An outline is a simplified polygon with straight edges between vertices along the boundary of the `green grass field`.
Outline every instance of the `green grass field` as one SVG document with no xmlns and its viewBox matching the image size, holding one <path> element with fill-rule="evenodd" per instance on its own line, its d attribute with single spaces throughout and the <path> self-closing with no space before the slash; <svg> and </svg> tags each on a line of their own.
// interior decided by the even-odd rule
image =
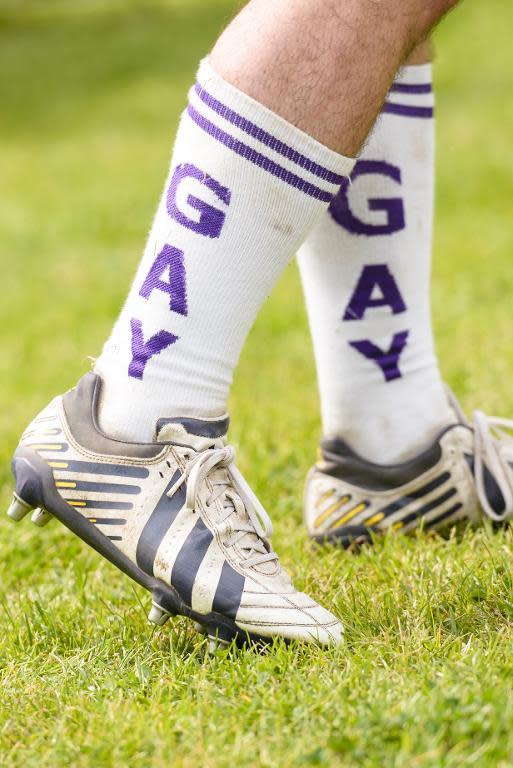
<svg viewBox="0 0 513 768">
<path fill-rule="evenodd" d="M 278 645 L 264 656 L 251 651 L 211 659 L 186 619 L 156 631 L 145 621 L 150 598 L 55 522 L 42 532 L 27 522 L 16 526 L 0 520 L 0 764 L 5 768 L 113 767 L 386 766 L 513 766 L 513 540 L 510 531 L 467 530 L 449 537 L 390 538 L 356 556 L 332 550 L 320 551 L 307 542 L 301 522 L 302 483 L 314 456 L 320 427 L 313 360 L 295 265 L 289 267 L 253 330 L 239 367 L 231 400 L 232 440 L 239 449 L 240 464 L 275 520 L 275 545 L 298 584 L 340 614 L 346 626 L 347 644 L 336 651 Z M 28 419 L 53 396 L 72 385 L 99 351 L 122 302 L 138 260 L 167 169 L 172 138 L 197 62 L 236 7 L 235 0 L 170 0 L 159 2 L 116 0 L 3 0 L 0 6 L 0 256 L 2 271 L 0 386 L 0 506 L 6 509 L 11 491 L 10 456 Z M 438 31 L 439 181 L 433 303 L 443 373 L 468 409 L 479 406 L 490 413 L 512 416 L 513 172 L 513 57 L 510 38 L 513 16 L 511 0 L 464 4 Z"/>
</svg>

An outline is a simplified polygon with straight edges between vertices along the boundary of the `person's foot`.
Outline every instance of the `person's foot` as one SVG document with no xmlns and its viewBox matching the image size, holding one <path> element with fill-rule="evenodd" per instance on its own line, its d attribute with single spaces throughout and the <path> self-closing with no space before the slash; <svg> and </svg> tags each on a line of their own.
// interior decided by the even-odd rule
<svg viewBox="0 0 513 768">
<path fill-rule="evenodd" d="M 381 465 L 369 462 L 356 454 L 341 438 L 323 439 L 320 446 L 321 458 L 307 476 L 305 492 L 305 521 L 310 536 L 320 543 L 331 542 L 345 546 L 369 542 L 377 535 L 389 530 L 408 534 L 419 528 L 426 530 L 437 530 L 463 519 L 475 522 L 487 517 L 496 522 L 505 522 L 513 513 L 513 439 L 503 430 L 513 428 L 513 422 L 503 419 L 490 418 L 476 410 L 472 424 L 468 423 L 454 399 L 452 404 L 460 420 L 442 432 L 432 445 L 410 461 L 395 465 Z"/>
<path fill-rule="evenodd" d="M 96 415 L 102 380 L 92 372 L 83 377 L 75 389 L 56 399 L 32 421 L 22 437 L 13 459 L 15 491 L 8 515 L 18 521 L 33 509 L 32 521 L 41 526 L 54 516 L 107 559 L 151 592 L 153 601 L 149 619 L 161 625 L 172 615 L 185 615 L 197 621 L 210 637 L 227 643 L 236 638 L 240 640 L 279 637 L 330 644 L 340 643 L 343 630 L 337 618 L 295 589 L 268 540 L 271 530 L 267 515 L 234 465 L 234 450 L 225 441 L 229 418 L 206 422 L 187 418 L 160 419 L 154 444 L 125 443 L 111 439 L 99 430 Z"/>
</svg>

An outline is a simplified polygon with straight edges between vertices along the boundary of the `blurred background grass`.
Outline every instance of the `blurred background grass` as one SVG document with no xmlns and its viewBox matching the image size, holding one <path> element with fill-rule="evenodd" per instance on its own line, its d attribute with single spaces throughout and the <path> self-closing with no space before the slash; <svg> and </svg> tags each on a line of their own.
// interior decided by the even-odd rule
<svg viewBox="0 0 513 768">
<path fill-rule="evenodd" d="M 235 0 L 108 0 L 2 0 L 0 7 L 0 259 L 2 276 L 0 382 L 0 502 L 6 507 L 11 487 L 9 460 L 23 426 L 50 397 L 70 387 L 89 366 L 88 357 L 97 355 L 124 299 L 141 252 L 167 170 L 174 132 L 199 60 L 236 9 Z M 438 153 L 437 216 L 433 297 L 437 341 L 444 375 L 468 408 L 476 406 L 501 415 L 513 415 L 513 306 L 512 302 L 513 206 L 513 59 L 510 39 L 513 26 L 513 7 L 510 0 L 490 0 L 485 4 L 465 2 L 437 31 Z M 276 520 L 276 544 L 300 582 L 328 602 L 341 598 L 337 582 L 357 570 L 364 590 L 366 574 L 380 570 L 370 554 L 356 565 L 313 554 L 300 527 L 303 477 L 314 456 L 320 428 L 314 366 L 295 264 L 288 268 L 253 329 L 239 367 L 231 400 L 232 439 L 240 448 L 240 464 Z M 77 650 L 91 630 L 90 651 L 111 628 L 111 610 L 101 613 L 93 630 L 89 629 L 102 601 L 111 604 L 149 637 L 142 618 L 129 612 L 134 599 L 130 586 L 117 580 L 110 568 L 56 527 L 43 538 L 26 528 L 21 536 L 2 519 L 0 523 L 2 599 L 11 606 L 20 594 L 24 605 L 35 588 L 67 616 L 84 582 L 91 580 L 100 600 L 90 606 L 80 603 L 67 639 L 65 625 L 45 639 Z M 11 679 L 12 693 L 42 701 L 49 687 L 36 688 L 39 655 Z M 18 636 L 24 621 L 22 613 L 6 629 L 0 662 L 8 666 L 9 654 L 24 651 Z M 57 688 L 64 713 L 88 706 L 73 687 L 73 671 Z M 404 544 L 389 544 L 388 558 L 408 556 L 403 568 L 415 568 L 415 553 Z M 461 555 L 461 567 L 480 542 L 471 538 L 466 549 L 445 551 L 447 564 Z M 72 753 L 50 751 L 43 765 L 64 765 Z M 287 764 L 285 753 L 269 755 L 269 763 Z M 267 764 L 254 741 L 256 764 Z M 441 557 L 438 544 L 430 544 L 432 557 Z M 20 740 L 19 760 L 29 765 Z M 299 677 L 316 669 L 299 665 Z M 31 724 L 31 738 L 36 739 L 38 719 Z M 48 728 L 59 708 L 48 713 Z M 112 717 L 118 723 L 124 702 Z M 190 736 L 199 723 L 190 720 Z M 111 764 L 101 751 L 100 764 Z M 390 572 L 391 590 L 398 574 Z M 372 575 L 368 595 L 375 595 Z M 331 723 L 326 711 L 326 739 Z M 7 735 L 10 751 L 17 742 Z M 106 648 L 106 664 L 114 663 Z"/>
</svg>

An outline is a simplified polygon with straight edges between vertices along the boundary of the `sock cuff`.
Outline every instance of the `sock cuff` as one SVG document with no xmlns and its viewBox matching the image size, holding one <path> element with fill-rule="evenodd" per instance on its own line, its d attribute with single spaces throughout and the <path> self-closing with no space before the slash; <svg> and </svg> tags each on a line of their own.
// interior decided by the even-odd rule
<svg viewBox="0 0 513 768">
<path fill-rule="evenodd" d="M 404 66 L 400 69 L 391 87 L 382 110 L 383 114 L 419 120 L 424 119 L 433 119 L 435 103 L 432 82 L 432 64 L 428 64 Z"/>
<path fill-rule="evenodd" d="M 351 172 L 355 161 L 333 151 L 220 77 L 213 69 L 208 58 L 201 62 L 196 83 L 189 93 L 188 115 L 206 132 L 250 161 L 317 198 L 329 202 Z"/>
<path fill-rule="evenodd" d="M 419 65 L 406 65 L 400 68 L 394 81 L 394 84 L 417 85 L 423 85 L 432 84 L 433 74 L 433 67 L 431 63 L 426 63 Z"/>
</svg>

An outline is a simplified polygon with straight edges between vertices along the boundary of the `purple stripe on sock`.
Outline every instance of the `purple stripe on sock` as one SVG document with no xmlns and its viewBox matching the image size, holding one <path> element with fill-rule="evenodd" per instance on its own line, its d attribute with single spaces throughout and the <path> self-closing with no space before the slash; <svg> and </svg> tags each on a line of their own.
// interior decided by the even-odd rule
<svg viewBox="0 0 513 768">
<path fill-rule="evenodd" d="M 203 130 L 232 151 L 270 173 L 291 186 L 318 200 L 329 203 L 333 199 L 334 193 L 323 190 L 306 181 L 302 178 L 289 171 L 222 130 L 198 113 L 190 103 L 187 110 L 190 118 Z"/>
<path fill-rule="evenodd" d="M 418 107 L 409 105 L 390 103 L 392 102 L 385 102 L 382 111 L 383 113 L 392 114 L 408 117 L 417 118 L 433 118 L 434 114 L 434 107 Z"/>
<path fill-rule="evenodd" d="M 304 155 L 298 152 L 266 131 L 231 109 L 211 95 L 197 82 L 195 90 L 200 99 L 211 109 L 223 118 L 273 150 L 323 180 L 340 186 L 346 178 L 321 166 Z"/>
<path fill-rule="evenodd" d="M 412 94 L 429 94 L 433 92 L 432 83 L 418 84 L 398 83 L 394 83 L 389 91 L 394 92 Z"/>
</svg>

